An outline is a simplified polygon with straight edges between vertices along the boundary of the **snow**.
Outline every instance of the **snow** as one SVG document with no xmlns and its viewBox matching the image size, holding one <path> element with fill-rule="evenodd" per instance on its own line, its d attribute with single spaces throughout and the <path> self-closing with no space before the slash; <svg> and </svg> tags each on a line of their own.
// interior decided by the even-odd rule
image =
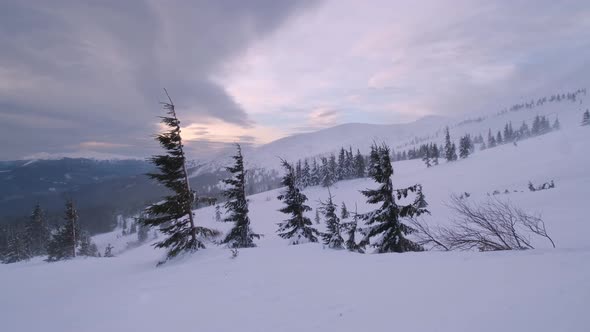
<svg viewBox="0 0 590 332">
<path fill-rule="evenodd" d="M 0 266 L 0 324 L 7 331 L 248 331 L 357 331 L 378 330 L 442 331 L 588 331 L 590 320 L 587 309 L 590 305 L 590 227 L 587 210 L 590 187 L 589 128 L 579 127 L 579 119 L 559 115 L 563 130 L 520 142 L 518 146 L 506 145 L 478 152 L 466 159 L 429 168 L 417 160 L 394 163 L 394 187 L 403 187 L 421 182 L 432 215 L 424 218 L 429 223 L 447 223 L 451 212 L 445 204 L 450 194 L 471 193 L 470 201 L 484 200 L 495 190 L 511 192 L 494 197 L 507 199 L 531 213 L 541 214 L 558 249 L 543 241 L 534 242 L 537 249 L 517 252 L 431 252 L 396 254 L 359 254 L 323 248 L 321 244 L 288 245 L 288 241 L 276 236 L 277 224 L 288 217 L 277 211 L 283 204 L 276 199 L 280 189 L 249 196 L 253 231 L 264 234 L 257 248 L 241 249 L 233 260 L 228 249 L 210 243 L 207 249 L 156 268 L 156 264 L 165 254 L 147 244 L 127 250 L 122 249 L 134 236 L 115 238 L 119 231 L 94 237 L 102 252 L 106 243 L 114 243 L 117 258 L 84 258 L 49 264 L 37 259 L 27 262 Z M 358 190 L 377 187 L 369 178 L 338 182 L 331 190 L 337 207 L 344 201 L 351 212 L 357 207 L 360 214 L 371 209 Z M 214 222 L 215 208 L 209 207 L 195 211 L 198 223 L 226 231 L 231 225 Z M 314 209 L 329 195 L 325 188 L 313 187 L 304 191 Z M 555 189 L 531 192 L 527 188 L 528 180 L 537 184 L 555 180 Z M 315 210 L 306 215 L 313 220 Z"/>
</svg>

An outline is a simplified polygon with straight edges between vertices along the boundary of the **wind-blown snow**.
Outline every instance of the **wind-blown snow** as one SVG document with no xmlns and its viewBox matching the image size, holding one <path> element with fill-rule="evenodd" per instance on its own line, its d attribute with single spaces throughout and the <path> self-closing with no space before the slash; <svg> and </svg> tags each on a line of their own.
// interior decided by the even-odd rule
<svg viewBox="0 0 590 332">
<path fill-rule="evenodd" d="M 473 201 L 483 200 L 495 190 L 511 192 L 494 197 L 508 199 L 529 212 L 541 214 L 558 248 L 554 250 L 544 241 L 534 242 L 538 249 L 518 252 L 432 252 L 397 254 L 361 254 L 324 249 L 320 243 L 292 246 L 276 235 L 277 223 L 287 217 L 278 211 L 283 204 L 276 199 L 280 189 L 250 196 L 252 229 L 265 235 L 256 248 L 241 249 L 237 258 L 231 259 L 229 250 L 211 244 L 208 249 L 156 268 L 156 263 L 164 254 L 146 245 L 120 253 L 116 258 L 84 258 L 49 264 L 39 260 L 0 266 L 0 324 L 7 331 L 310 331 L 366 331 L 370 330 L 447 331 L 587 331 L 590 326 L 590 250 L 588 208 L 590 193 L 590 160 L 587 143 L 590 138 L 590 128 L 579 126 L 574 117 L 560 116 L 563 130 L 523 141 L 516 146 L 509 144 L 476 153 L 465 160 L 428 168 L 418 160 L 394 163 L 394 186 L 401 187 L 421 183 L 432 214 L 424 219 L 431 223 L 447 223 L 451 214 L 445 203 L 451 194 L 469 192 Z M 370 209 L 359 190 L 377 186 L 369 178 L 338 182 L 331 190 L 337 205 L 344 201 L 351 212 L 357 203 L 359 214 Z M 196 210 L 197 222 L 226 231 L 231 225 L 214 222 L 214 207 Z M 327 199 L 326 188 L 313 187 L 304 190 L 314 210 L 318 199 Z M 555 189 L 531 192 L 527 188 L 528 180 L 537 183 L 555 181 Z M 96 238 L 102 251 L 109 235 Z"/>
</svg>

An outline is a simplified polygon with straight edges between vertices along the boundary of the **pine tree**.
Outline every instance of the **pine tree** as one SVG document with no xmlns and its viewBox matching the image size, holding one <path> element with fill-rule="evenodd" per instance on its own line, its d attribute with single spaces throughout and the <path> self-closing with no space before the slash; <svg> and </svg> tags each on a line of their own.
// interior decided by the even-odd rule
<svg viewBox="0 0 590 332">
<path fill-rule="evenodd" d="M 311 185 L 315 186 L 320 184 L 321 175 L 319 166 L 318 165 L 316 158 L 313 158 L 311 170 L 311 174 L 310 181 Z"/>
<path fill-rule="evenodd" d="M 469 135 L 466 135 L 460 138 L 460 157 L 462 158 L 466 158 L 470 155 L 472 145 L 471 140 Z"/>
<path fill-rule="evenodd" d="M 346 152 L 343 147 L 342 147 L 339 152 L 338 160 L 337 165 L 337 169 L 336 176 L 337 180 L 342 180 L 346 178 Z"/>
<path fill-rule="evenodd" d="M 328 159 L 324 157 L 321 158 L 322 163 L 321 170 L 321 183 L 323 187 L 327 187 L 332 186 L 333 182 L 330 170 Z"/>
<path fill-rule="evenodd" d="M 342 202 L 341 211 L 341 219 L 348 219 L 350 215 L 350 214 L 346 206 L 345 202 Z"/>
<path fill-rule="evenodd" d="M 559 130 L 560 128 L 560 123 L 558 118 L 557 116 L 553 124 L 552 129 L 555 130 Z"/>
<path fill-rule="evenodd" d="M 233 227 L 226 236 L 222 243 L 231 248 L 242 248 L 255 247 L 254 238 L 259 239 L 260 235 L 253 232 L 250 227 L 250 220 L 248 214 L 249 210 L 245 190 L 245 173 L 242 153 L 240 145 L 236 143 L 237 149 L 237 153 L 233 157 L 235 164 L 230 167 L 225 168 L 233 177 L 222 181 L 230 187 L 223 192 L 224 196 L 228 199 L 224 206 L 229 214 L 225 221 L 234 223 Z"/>
<path fill-rule="evenodd" d="M 503 141 L 501 131 L 498 131 L 497 134 L 496 141 L 498 145 L 504 144 L 503 143 Z"/>
<path fill-rule="evenodd" d="M 41 208 L 39 204 L 36 204 L 34 208 L 30 218 L 30 222 L 26 228 L 26 233 L 27 241 L 29 242 L 31 255 L 35 256 L 42 255 L 46 254 L 46 248 L 50 237 L 50 233 L 47 227 L 43 213 Z"/>
<path fill-rule="evenodd" d="M 180 122 L 176 115 L 175 106 L 168 95 L 169 102 L 163 103 L 167 116 L 161 117 L 161 122 L 168 127 L 169 131 L 158 134 L 156 139 L 167 152 L 163 155 L 157 155 L 151 158 L 151 162 L 158 168 L 159 173 L 148 173 L 149 177 L 158 181 L 168 188 L 171 192 L 163 201 L 149 206 L 146 210 L 147 216 L 142 222 L 151 227 L 158 227 L 163 234 L 168 235 L 165 239 L 154 244 L 155 248 L 168 248 L 167 259 L 172 258 L 182 252 L 191 252 L 206 247 L 200 239 L 213 237 L 219 235 L 217 231 L 195 225 L 194 215 L 192 209 L 195 200 L 195 194 L 190 188 L 185 162 L 185 156 L 180 131 Z"/>
<path fill-rule="evenodd" d="M 321 218 L 320 220 L 319 209 L 316 209 L 314 220 L 316 224 L 320 224 Z"/>
<path fill-rule="evenodd" d="M 379 146 L 373 145 L 371 155 L 376 157 L 371 158 L 371 169 L 377 170 L 372 173 L 372 178 L 380 185 L 378 189 L 361 191 L 366 196 L 368 204 L 382 204 L 378 209 L 360 216 L 366 222 L 367 228 L 363 230 L 364 237 L 361 242 L 361 246 L 369 244 L 372 237 L 378 237 L 372 246 L 377 248 L 377 253 L 393 252 L 422 251 L 423 247 L 404 237 L 414 231 L 414 229 L 402 223 L 402 219 L 421 215 L 428 212 L 426 208 L 427 204 L 419 184 L 403 189 L 393 190 L 391 177 L 393 172 L 389 156 L 389 148 L 385 145 Z M 412 192 L 416 194 L 416 199 L 409 205 L 404 206 L 396 204 L 396 199 L 406 198 Z"/>
<path fill-rule="evenodd" d="M 364 253 L 364 248 L 360 246 L 360 245 L 356 243 L 356 235 L 358 223 L 358 215 L 355 204 L 355 210 L 352 221 L 343 224 L 344 229 L 346 229 L 347 236 L 348 236 L 346 241 L 345 246 L 347 250 L 362 253 Z"/>
<path fill-rule="evenodd" d="M 588 110 L 586 110 L 583 114 L 583 119 L 581 125 L 584 126 L 590 125 L 590 111 Z"/>
<path fill-rule="evenodd" d="M 440 152 L 437 145 L 433 143 L 431 146 L 431 156 L 433 160 L 434 165 L 438 165 L 439 163 Z"/>
<path fill-rule="evenodd" d="M 455 144 L 451 142 L 449 129 L 450 128 L 446 127 L 445 138 L 445 157 L 447 161 L 453 161 L 457 159 L 456 150 Z"/>
<path fill-rule="evenodd" d="M 489 148 L 492 148 L 496 146 L 497 144 L 495 137 L 492 134 L 491 129 L 489 129 L 488 136 L 488 144 Z"/>
<path fill-rule="evenodd" d="M 83 256 L 94 257 L 98 257 L 99 254 L 97 246 L 92 242 L 91 238 L 86 232 L 82 232 L 80 235 L 80 246 L 78 251 L 78 255 Z"/>
<path fill-rule="evenodd" d="M 47 261 L 56 261 L 76 257 L 77 249 L 80 239 L 81 234 L 78 222 L 78 215 L 72 200 L 68 200 L 66 203 L 65 222 L 52 237 L 48 244 L 47 250 L 48 256 Z"/>
<path fill-rule="evenodd" d="M 311 169 L 309 163 L 307 159 L 305 159 L 303 168 L 302 173 L 302 185 L 304 188 L 312 185 L 311 182 Z"/>
<path fill-rule="evenodd" d="M 3 261 L 8 264 L 30 259 L 32 257 L 30 248 L 30 244 L 27 240 L 26 234 L 22 230 L 16 229 L 12 229 L 9 235 L 7 246 L 7 250 L 3 257 Z"/>
<path fill-rule="evenodd" d="M 361 155 L 360 150 L 357 149 L 357 153 L 354 159 L 354 163 L 355 175 L 358 178 L 363 178 L 365 175 L 365 164 L 364 157 Z"/>
<path fill-rule="evenodd" d="M 286 172 L 282 180 L 281 184 L 286 187 L 283 193 L 276 198 L 283 201 L 287 205 L 278 211 L 286 214 L 290 214 L 291 218 L 279 223 L 278 235 L 285 239 L 290 239 L 291 244 L 298 244 L 306 242 L 318 242 L 317 236 L 320 233 L 313 227 L 310 219 L 304 216 L 304 212 L 311 211 L 310 207 L 304 204 L 308 198 L 296 187 L 294 171 L 291 165 L 287 162 L 283 160 L 282 164 Z"/>
<path fill-rule="evenodd" d="M 426 149 L 426 150 L 422 159 L 424 162 L 427 168 L 430 168 L 432 166 L 431 163 L 431 154 L 429 149 Z"/>
<path fill-rule="evenodd" d="M 321 234 L 323 241 L 323 243 L 332 249 L 343 249 L 344 240 L 341 235 L 342 228 L 341 227 L 340 220 L 336 213 L 336 207 L 333 201 L 333 197 L 329 190 L 329 197 L 327 202 L 320 202 L 321 206 L 320 208 L 324 216 L 326 224 L 326 232 Z"/>
</svg>

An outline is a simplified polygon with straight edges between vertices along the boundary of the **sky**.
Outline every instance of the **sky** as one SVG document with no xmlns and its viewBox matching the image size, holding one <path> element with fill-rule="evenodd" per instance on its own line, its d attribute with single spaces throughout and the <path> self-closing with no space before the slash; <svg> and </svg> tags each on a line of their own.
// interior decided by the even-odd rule
<svg viewBox="0 0 590 332">
<path fill-rule="evenodd" d="M 588 87 L 590 76 L 590 2 L 538 0 L 522 1 L 435 0 L 413 1 L 365 0 L 338 0 L 160 1 L 156 0 L 104 1 L 27 1 L 7 0 L 0 2 L 0 161 L 57 155 L 128 156 L 143 158 L 160 151 L 152 137 L 161 129 L 158 120 L 166 87 L 176 105 L 190 159 L 198 159 L 233 142 L 258 145 L 296 133 L 312 131 L 350 122 L 375 123 L 405 123 L 430 115 L 454 117 L 475 112 L 495 111 L 518 102 L 550 93 Z"/>
</svg>

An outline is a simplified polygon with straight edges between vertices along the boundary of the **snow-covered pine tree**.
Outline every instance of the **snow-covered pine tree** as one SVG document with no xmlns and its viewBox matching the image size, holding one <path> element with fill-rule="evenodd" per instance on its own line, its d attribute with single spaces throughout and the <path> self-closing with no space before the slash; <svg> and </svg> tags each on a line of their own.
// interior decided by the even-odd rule
<svg viewBox="0 0 590 332">
<path fill-rule="evenodd" d="M 346 152 L 343 147 L 340 148 L 337 164 L 336 179 L 339 180 L 344 180 L 346 177 Z"/>
<path fill-rule="evenodd" d="M 503 144 L 504 141 L 503 140 L 501 131 L 499 131 L 497 132 L 496 141 L 497 145 L 499 145 Z"/>
<path fill-rule="evenodd" d="M 437 144 L 433 143 L 431 145 L 430 152 L 434 165 L 438 165 L 439 163 L 440 152 L 438 148 Z"/>
<path fill-rule="evenodd" d="M 323 241 L 323 243 L 332 249 L 343 249 L 344 240 L 341 235 L 342 229 L 341 224 L 336 212 L 336 207 L 333 201 L 333 197 L 328 189 L 329 195 L 327 202 L 320 202 L 321 207 L 320 208 L 324 216 L 326 224 L 326 232 L 321 234 Z"/>
<path fill-rule="evenodd" d="M 488 147 L 491 148 L 495 147 L 497 144 L 496 140 L 494 136 L 491 131 L 491 129 L 490 127 L 488 134 Z"/>
<path fill-rule="evenodd" d="M 259 239 L 260 235 L 253 232 L 250 227 L 248 201 L 246 197 L 245 186 L 245 174 L 243 158 L 240 145 L 236 144 L 237 150 L 236 154 L 232 157 L 235 161 L 234 165 L 225 168 L 233 177 L 222 180 L 228 187 L 222 194 L 228 199 L 224 206 L 228 215 L 224 221 L 234 223 L 234 225 L 222 242 L 230 248 L 244 248 L 255 247 L 254 238 Z"/>
<path fill-rule="evenodd" d="M 310 175 L 310 184 L 311 186 L 315 186 L 320 184 L 320 169 L 317 162 L 317 160 L 314 156 L 312 163 Z"/>
<path fill-rule="evenodd" d="M 285 239 L 290 239 L 291 244 L 300 244 L 306 242 L 317 242 L 319 233 L 312 225 L 312 221 L 303 214 L 312 209 L 305 204 L 307 197 L 296 187 L 294 171 L 291 165 L 283 159 L 282 164 L 285 170 L 285 174 L 282 180 L 281 184 L 287 188 L 277 198 L 285 202 L 285 206 L 278 211 L 286 214 L 290 214 L 291 218 L 279 223 L 278 235 Z"/>
<path fill-rule="evenodd" d="M 309 163 L 307 159 L 306 158 L 303 165 L 302 176 L 302 185 L 304 188 L 312 185 L 311 182 L 311 169 Z"/>
<path fill-rule="evenodd" d="M 357 152 L 354 159 L 354 169 L 355 177 L 358 178 L 363 178 L 365 175 L 365 163 L 364 158 L 361 154 L 359 149 L 357 149 Z"/>
<path fill-rule="evenodd" d="M 339 180 L 338 175 L 338 165 L 336 160 L 336 156 L 332 153 L 328 161 L 328 167 L 330 179 L 330 183 L 333 184 L 337 182 Z"/>
<path fill-rule="evenodd" d="M 431 153 L 430 149 L 427 148 L 424 152 L 422 159 L 424 162 L 427 168 L 430 168 L 432 166 L 431 163 Z"/>
<path fill-rule="evenodd" d="M 468 157 L 471 151 L 472 143 L 469 135 L 466 135 L 460 138 L 460 157 L 464 159 Z"/>
<path fill-rule="evenodd" d="M 30 259 L 32 256 L 30 248 L 30 244 L 24 231 L 15 227 L 10 230 L 7 246 L 5 254 L 4 252 L 3 262 L 8 264 Z"/>
<path fill-rule="evenodd" d="M 98 257 L 99 255 L 98 249 L 96 245 L 92 241 L 90 236 L 86 232 L 82 232 L 80 235 L 80 245 L 78 251 L 78 256 Z"/>
<path fill-rule="evenodd" d="M 456 152 L 456 149 L 451 141 L 450 136 L 450 132 L 448 127 L 446 127 L 445 134 L 445 157 L 448 162 L 457 160 Z"/>
<path fill-rule="evenodd" d="M 371 160 L 372 178 L 381 185 L 376 189 L 360 191 L 367 197 L 368 204 L 382 204 L 377 210 L 360 215 L 367 225 L 363 230 L 364 237 L 359 245 L 364 246 L 369 244 L 372 237 L 378 238 L 372 245 L 378 253 L 393 252 L 422 251 L 423 247 L 404 237 L 415 230 L 404 224 L 403 219 L 421 215 L 429 212 L 426 208 L 427 204 L 423 196 L 421 185 L 417 184 L 407 188 L 393 190 L 391 177 L 394 173 L 389 156 L 389 148 L 384 144 L 380 146 L 372 146 Z M 403 206 L 396 203 L 396 199 L 406 198 L 410 192 L 417 195 L 411 204 Z"/>
<path fill-rule="evenodd" d="M 78 214 L 72 200 L 68 200 L 66 203 L 66 209 L 64 218 L 65 222 L 53 235 L 47 246 L 48 261 L 56 261 L 76 257 L 78 244 L 80 243 L 80 237 L 81 233 L 78 221 Z"/>
<path fill-rule="evenodd" d="M 316 209 L 315 216 L 314 218 L 315 224 L 320 224 L 321 218 L 320 220 L 319 209 Z"/>
<path fill-rule="evenodd" d="M 30 220 L 26 227 L 26 236 L 30 246 L 30 251 L 31 255 L 36 256 L 42 255 L 46 254 L 46 248 L 50 237 L 50 233 L 45 221 L 45 219 L 41 208 L 39 204 L 36 204 L 31 215 Z"/>
<path fill-rule="evenodd" d="M 590 125 L 590 110 L 586 110 L 583 114 L 583 119 L 581 124 L 582 126 L 586 126 Z"/>
<path fill-rule="evenodd" d="M 358 220 L 359 216 L 357 212 L 356 203 L 355 206 L 355 211 L 353 216 L 353 220 L 342 225 L 346 231 L 347 235 L 347 239 L 345 243 L 346 250 L 362 253 L 364 253 L 364 248 L 360 246 L 360 245 L 356 243 L 356 235 L 358 224 Z"/>
<path fill-rule="evenodd" d="M 331 174 L 328 160 L 325 156 L 321 158 L 322 166 L 321 164 L 320 181 L 322 186 L 324 187 L 328 187 L 332 185 L 333 183 Z"/>
<path fill-rule="evenodd" d="M 169 102 L 162 103 L 167 116 L 161 116 L 161 121 L 169 130 L 157 135 L 156 139 L 165 150 L 167 154 L 152 156 L 151 161 L 158 169 L 159 173 L 148 173 L 149 177 L 158 181 L 168 188 L 172 192 L 161 201 L 146 208 L 147 216 L 143 221 L 145 225 L 152 227 L 158 227 L 163 234 L 168 236 L 164 239 L 154 244 L 155 248 L 167 248 L 167 259 L 172 258 L 182 252 L 191 252 L 205 247 L 202 238 L 209 238 L 219 235 L 217 231 L 204 227 L 196 226 L 192 209 L 195 200 L 195 194 L 190 188 L 185 162 L 186 158 L 180 133 L 180 122 L 177 117 L 174 104 L 168 95 Z"/>
<path fill-rule="evenodd" d="M 350 215 L 350 214 L 345 203 L 346 202 L 342 202 L 341 209 L 341 216 L 340 214 L 341 219 L 348 219 Z"/>
<path fill-rule="evenodd" d="M 559 130 L 560 128 L 560 124 L 559 119 L 560 118 L 556 117 L 554 122 L 552 126 L 552 130 Z"/>
</svg>

